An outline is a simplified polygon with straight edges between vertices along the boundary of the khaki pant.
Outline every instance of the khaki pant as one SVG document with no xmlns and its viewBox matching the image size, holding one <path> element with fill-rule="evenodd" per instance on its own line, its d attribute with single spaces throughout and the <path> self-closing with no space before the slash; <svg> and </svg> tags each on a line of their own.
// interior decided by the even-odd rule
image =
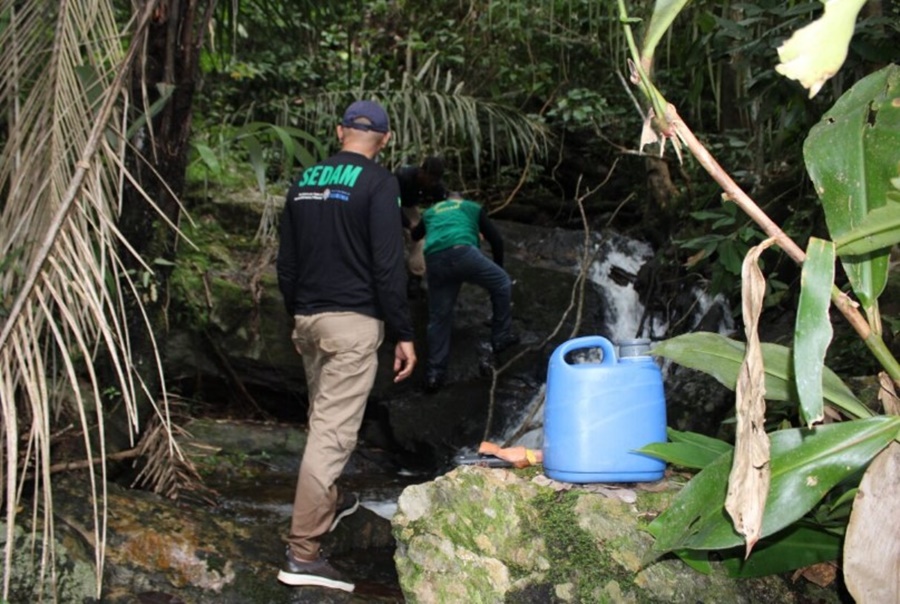
<svg viewBox="0 0 900 604">
<path fill-rule="evenodd" d="M 318 558 L 320 537 L 327 532 L 334 518 L 338 493 L 335 484 L 355 447 L 368 396 L 374 383 L 377 370 L 377 351 L 384 337 L 383 321 L 352 312 L 332 312 L 308 316 L 295 316 L 295 325 L 292 337 L 296 348 L 302 357 L 309 394 L 309 433 L 300 468 L 293 509 L 289 543 L 295 556 L 309 561 Z"/>
<path fill-rule="evenodd" d="M 404 237 L 406 246 L 407 268 L 410 274 L 419 277 L 424 277 L 426 270 L 424 255 L 424 238 L 417 241 L 413 241 L 408 231 L 404 231 Z M 416 226 L 422 217 L 418 206 L 411 207 L 402 207 L 401 209 L 409 220 L 412 228 Z"/>
</svg>

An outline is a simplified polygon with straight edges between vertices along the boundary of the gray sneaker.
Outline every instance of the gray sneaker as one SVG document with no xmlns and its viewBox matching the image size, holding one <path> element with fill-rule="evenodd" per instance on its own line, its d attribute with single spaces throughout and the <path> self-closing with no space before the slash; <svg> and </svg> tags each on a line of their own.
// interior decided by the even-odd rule
<svg viewBox="0 0 900 604">
<path fill-rule="evenodd" d="M 333 532 L 342 519 L 356 512 L 359 507 L 359 499 L 354 493 L 341 493 L 337 505 L 334 519 L 328 531 L 329 532 Z"/>
<path fill-rule="evenodd" d="M 347 580 L 322 557 L 312 562 L 305 562 L 297 559 L 293 556 L 288 548 L 286 552 L 286 560 L 277 577 L 280 582 L 290 586 L 316 586 L 337 589 L 349 592 L 353 592 L 355 585 Z"/>
</svg>

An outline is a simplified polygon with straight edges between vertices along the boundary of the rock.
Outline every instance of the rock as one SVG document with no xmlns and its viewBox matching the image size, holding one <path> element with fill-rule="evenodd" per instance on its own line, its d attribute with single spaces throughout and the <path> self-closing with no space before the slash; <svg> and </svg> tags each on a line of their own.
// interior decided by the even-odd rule
<svg viewBox="0 0 900 604">
<path fill-rule="evenodd" d="M 93 550 L 76 526 L 58 521 L 55 528 L 55 538 L 52 546 L 55 553 L 55 564 L 53 568 L 45 568 L 41 577 L 43 550 L 49 546 L 43 533 L 34 533 L 28 528 L 13 526 L 13 536 L 14 544 L 9 577 L 9 602 L 93 602 L 97 595 L 97 575 L 94 561 Z M 6 523 L 0 523 L 0 546 L 5 546 L 8 535 Z M 52 573 L 56 576 L 56 589 L 54 593 L 49 581 L 44 578 Z M 31 522 L 26 513 L 19 516 L 19 522 Z"/>
<path fill-rule="evenodd" d="M 103 604 L 181 603 L 186 604 L 305 604 L 360 601 L 343 592 L 318 588 L 287 588 L 276 581 L 276 573 L 282 561 L 297 473 L 306 433 L 295 426 L 271 423 L 212 420 L 197 420 L 189 423 L 178 441 L 212 490 L 212 501 L 186 496 L 176 500 L 113 483 L 106 484 L 107 496 Z M 86 475 L 76 472 L 56 476 L 53 486 L 60 586 L 56 602 L 63 604 L 85 604 L 97 596 L 93 548 L 92 506 L 85 494 Z M 396 578 L 393 567 L 385 580 L 375 560 L 389 561 L 394 545 L 389 521 L 362 507 L 322 539 L 324 553 L 342 562 L 342 569 L 358 580 L 363 602 L 396 601 Z M 24 570 L 14 572 L 14 602 L 39 601 L 39 579 L 27 554 L 31 550 L 29 533 L 17 528 L 16 539 L 23 541 L 13 562 Z M 352 459 L 342 480 L 358 475 L 372 481 L 378 468 L 359 450 Z"/>
<path fill-rule="evenodd" d="M 463 466 L 431 482 L 405 488 L 392 524 L 397 544 L 395 559 L 401 586 L 408 603 L 478 602 L 665 602 L 796 603 L 805 602 L 781 576 L 736 580 L 728 578 L 714 562 L 711 575 L 699 574 L 676 558 L 650 559 L 652 537 L 643 530 L 643 524 L 666 506 L 679 485 L 609 485 L 603 490 L 569 485 L 544 486 L 548 480 L 530 479 L 534 472 Z M 617 490 L 636 491 L 636 501 L 614 495 Z M 838 602 L 835 595 L 822 592 L 820 601 Z"/>
</svg>

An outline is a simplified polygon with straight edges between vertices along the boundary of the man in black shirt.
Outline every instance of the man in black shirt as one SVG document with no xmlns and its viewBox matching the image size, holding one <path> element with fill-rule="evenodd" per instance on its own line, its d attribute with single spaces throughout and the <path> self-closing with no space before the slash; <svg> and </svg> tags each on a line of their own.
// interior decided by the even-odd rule
<svg viewBox="0 0 900 604">
<path fill-rule="evenodd" d="M 399 182 L 404 228 L 410 230 L 419 223 L 421 216 L 420 208 L 446 199 L 447 192 L 442 180 L 444 168 L 443 160 L 439 157 L 430 156 L 425 158 L 421 166 L 404 166 L 395 172 Z M 405 234 L 410 297 L 417 297 L 426 268 L 423 252 L 423 241 L 414 241 L 407 230 Z"/>
<path fill-rule="evenodd" d="M 337 154 L 305 170 L 288 191 L 280 226 L 280 243 L 276 266 L 279 285 L 288 312 L 294 319 L 293 342 L 302 358 L 309 394 L 309 431 L 299 473 L 285 563 L 278 575 L 280 581 L 292 586 L 315 585 L 351 591 L 355 588 L 319 555 L 320 536 L 334 528 L 339 520 L 359 507 L 356 496 L 339 493 L 335 484 L 357 442 L 357 436 L 377 369 L 377 353 L 386 329 L 397 342 L 394 353 L 395 382 L 408 378 L 417 362 L 407 299 L 398 182 L 392 173 L 373 160 L 390 139 L 389 119 L 383 108 L 373 101 L 358 101 L 349 106 L 336 130 L 342 148 Z"/>
</svg>

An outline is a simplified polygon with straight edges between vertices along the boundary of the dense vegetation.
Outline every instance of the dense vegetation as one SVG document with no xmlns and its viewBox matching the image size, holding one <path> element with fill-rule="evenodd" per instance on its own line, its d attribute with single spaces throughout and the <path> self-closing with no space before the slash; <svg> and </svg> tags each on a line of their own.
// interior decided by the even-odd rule
<svg viewBox="0 0 900 604">
<path fill-rule="evenodd" d="M 439 152 L 449 161 L 449 184 L 488 204 L 497 216 L 581 228 L 579 205 L 584 205 L 592 229 L 608 226 L 645 237 L 659 250 L 661 270 L 680 280 L 686 271 L 739 304 L 746 253 L 771 234 L 723 196 L 701 162 L 663 155 L 651 144 L 641 155 L 643 119 L 663 94 L 736 182 L 812 258 L 810 279 L 825 289 L 824 304 L 810 310 L 813 332 L 821 332 L 831 283 L 861 300 L 868 333 L 843 367 L 849 373 L 873 373 L 883 367 L 896 384 L 896 361 L 884 350 L 897 310 L 877 307 L 883 288 L 854 275 L 885 270 L 895 228 L 874 247 L 854 248 L 833 275 L 834 258 L 860 239 L 858 218 L 836 222 L 826 211 L 839 203 L 822 194 L 829 159 L 803 148 L 827 111 L 834 111 L 856 83 L 874 106 L 890 108 L 877 90 L 895 91 L 899 7 L 876 0 L 828 4 L 862 6 L 846 59 L 815 95 L 775 72 L 776 50 L 791 33 L 823 15 L 820 2 L 698 2 L 601 2 L 586 0 L 381 0 L 369 3 L 253 0 L 181 2 L 0 1 L 0 60 L 8 84 L 0 89 L 2 157 L 0 216 L 0 370 L 9 531 L 25 484 L 49 505 L 51 446 L 57 423 L 79 425 L 86 457 L 105 453 L 104 422 L 120 423 L 131 440 L 143 427 L 138 417 L 169 418 L 153 333 L 164 333 L 166 287 L 176 244 L 172 228 L 226 190 L 256 190 L 261 200 L 281 196 L 290 175 L 333 149 L 333 125 L 342 107 L 360 95 L 380 98 L 390 110 L 398 138 L 383 160 L 393 166 Z M 765 273 L 763 306 L 806 310 L 800 270 L 787 254 L 757 247 Z M 839 427 L 855 437 L 872 429 L 869 445 L 890 438 L 895 419 L 879 416 L 869 423 L 838 387 L 840 412 L 856 420 Z M 806 494 L 800 511 L 842 526 L 856 485 L 843 483 L 830 511 Z M 658 541 L 674 551 L 735 546 L 732 525 L 715 524 L 728 538 L 714 543 L 679 540 L 661 522 Z M 802 399 L 786 427 L 813 421 L 817 407 Z M 779 455 L 794 455 L 788 429 L 773 438 Z M 153 488 L 171 494 L 174 471 L 162 471 Z M 636 79 L 636 67 L 649 46 L 654 68 Z M 889 165 L 892 146 L 865 156 Z M 821 372 L 820 345 L 803 366 Z M 628 42 L 631 29 L 646 45 L 639 54 Z M 656 131 L 674 138 L 657 110 Z M 719 481 L 725 464 L 720 460 L 707 475 Z M 849 138 L 826 139 L 833 149 L 852 144 Z M 157 463 L 178 455 L 163 445 Z M 106 473 L 91 477 L 94 495 Z M 878 214 L 883 224 L 894 225 L 894 215 Z M 863 455 L 854 463 L 861 470 L 871 457 Z M 95 542 L 102 543 L 100 523 L 95 521 Z M 887 199 L 863 207 L 863 216 Z M 884 77 L 882 88 L 865 76 Z M 650 20 L 667 13 L 672 23 Z"/>
<path fill-rule="evenodd" d="M 741 258 L 764 234 L 730 204 L 722 204 L 718 189 L 696 162 L 637 155 L 642 110 L 627 82 L 627 48 L 616 4 L 571 0 L 532 2 L 423 2 L 413 1 L 318 6 L 305 11 L 264 2 L 242 2 L 216 19 L 216 46 L 204 54 L 202 87 L 197 99 L 192 176 L 222 183 L 256 172 L 259 187 L 279 196 L 292 172 L 333 147 L 332 127 L 341 106 L 362 93 L 376 96 L 388 103 L 399 139 L 385 159 L 389 164 L 414 163 L 431 152 L 448 158 L 451 185 L 491 205 L 502 217 L 582 227 L 574 201 L 581 196 L 594 225 L 636 230 L 666 252 L 674 274 L 682 263 L 708 280 L 711 293 L 725 292 L 737 299 Z M 822 211 L 803 168 L 801 148 L 805 134 L 850 84 L 896 56 L 896 16 L 871 3 L 859 22 L 845 66 L 813 100 L 804 89 L 773 72 L 778 43 L 822 11 L 819 2 L 702 3 L 678 16 L 656 58 L 657 83 L 726 169 L 797 241 L 825 233 Z M 790 263 L 771 255 L 770 303 L 779 303 L 799 273 Z M 632 15 L 650 15 L 648 3 L 634 3 Z"/>
</svg>

